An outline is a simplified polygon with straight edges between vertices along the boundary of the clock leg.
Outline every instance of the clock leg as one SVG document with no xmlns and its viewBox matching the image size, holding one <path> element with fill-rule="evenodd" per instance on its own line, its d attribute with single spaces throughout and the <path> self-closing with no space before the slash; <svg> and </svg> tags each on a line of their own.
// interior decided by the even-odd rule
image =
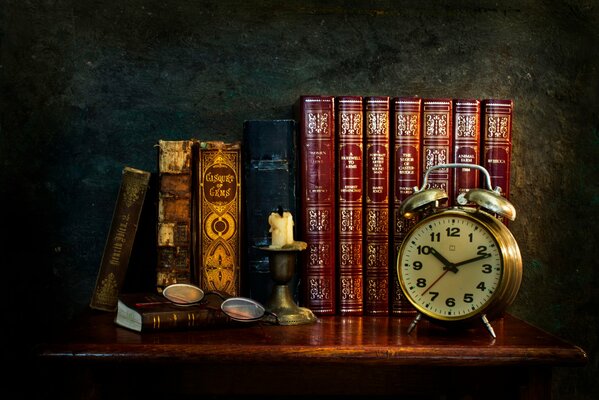
<svg viewBox="0 0 599 400">
<path fill-rule="evenodd" d="M 481 317 L 483 323 L 490 334 L 495 340 L 496 336 L 496 335 L 494 330 L 486 316 L 486 314 L 483 314 Z"/>
<path fill-rule="evenodd" d="M 422 318 L 422 314 L 420 313 L 419 312 L 409 326 L 407 332 L 408 336 L 414 330 L 417 324 L 420 320 Z"/>
</svg>

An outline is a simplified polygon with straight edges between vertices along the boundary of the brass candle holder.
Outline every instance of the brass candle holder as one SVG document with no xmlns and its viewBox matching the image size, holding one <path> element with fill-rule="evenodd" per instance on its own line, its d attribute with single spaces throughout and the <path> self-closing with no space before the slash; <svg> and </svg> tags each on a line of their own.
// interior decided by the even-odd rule
<svg viewBox="0 0 599 400">
<path fill-rule="evenodd" d="M 295 241 L 293 243 L 279 248 L 273 247 L 260 247 L 260 249 L 268 252 L 270 273 L 274 283 L 271 297 L 265 305 L 266 310 L 277 315 L 279 324 L 284 325 L 297 325 L 314 323 L 317 319 L 315 315 L 307 308 L 298 306 L 294 301 L 288 284 L 294 275 L 297 254 L 301 251 L 307 249 L 307 242 Z"/>
</svg>

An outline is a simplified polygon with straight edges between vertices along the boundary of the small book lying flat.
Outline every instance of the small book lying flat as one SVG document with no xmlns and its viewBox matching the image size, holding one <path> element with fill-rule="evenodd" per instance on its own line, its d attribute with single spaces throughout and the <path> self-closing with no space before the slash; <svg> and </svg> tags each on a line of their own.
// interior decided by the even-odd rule
<svg viewBox="0 0 599 400">
<path fill-rule="evenodd" d="M 189 305 L 176 305 L 157 293 L 126 293 L 119 297 L 115 324 L 139 332 L 153 331 L 174 330 L 197 329 L 206 327 L 223 326 L 231 323 L 231 319 L 221 311 L 219 302 L 207 300 L 197 304 Z"/>
</svg>

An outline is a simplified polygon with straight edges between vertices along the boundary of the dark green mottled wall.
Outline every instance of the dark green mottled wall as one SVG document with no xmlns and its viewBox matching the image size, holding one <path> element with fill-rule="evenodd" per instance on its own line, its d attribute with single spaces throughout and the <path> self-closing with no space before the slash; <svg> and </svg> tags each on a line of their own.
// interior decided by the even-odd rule
<svg viewBox="0 0 599 400">
<path fill-rule="evenodd" d="M 0 260 L 4 282 L 2 312 L 15 327 L 3 330 L 3 347 L 17 349 L 10 341 L 29 342 L 40 339 L 47 328 L 64 322 L 87 306 L 104 245 L 123 165 L 156 171 L 154 145 L 158 139 L 199 138 L 240 139 L 244 119 L 291 117 L 291 104 L 302 94 L 405 95 L 515 99 L 512 199 L 520 215 L 510 226 L 520 243 L 525 263 L 522 289 L 511 312 L 578 345 L 590 354 L 590 366 L 579 369 L 557 369 L 554 393 L 557 399 L 588 399 L 597 397 L 599 312 L 598 276 L 599 148 L 599 6 L 592 0 L 544 1 L 325 1 L 65 1 L 0 0 L 0 185 L 3 216 Z"/>
</svg>

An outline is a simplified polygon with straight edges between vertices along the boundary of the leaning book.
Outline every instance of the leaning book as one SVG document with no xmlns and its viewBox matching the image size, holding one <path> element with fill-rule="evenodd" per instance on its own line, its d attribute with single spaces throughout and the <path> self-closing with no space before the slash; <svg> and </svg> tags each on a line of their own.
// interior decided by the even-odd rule
<svg viewBox="0 0 599 400">
<path fill-rule="evenodd" d="M 220 309 L 219 304 L 210 302 L 204 302 L 192 305 L 176 305 L 157 293 L 124 293 L 119 297 L 116 316 L 114 322 L 118 325 L 139 332 L 175 330 L 198 329 L 228 325 L 232 321 Z"/>
<path fill-rule="evenodd" d="M 113 311 L 117 308 L 117 299 L 124 282 L 129 263 L 137 228 L 148 186 L 150 177 L 150 172 L 128 167 L 124 167 L 119 191 L 113 213 L 112 220 L 101 261 L 96 283 L 90 302 L 90 307 L 98 310 Z"/>
</svg>

